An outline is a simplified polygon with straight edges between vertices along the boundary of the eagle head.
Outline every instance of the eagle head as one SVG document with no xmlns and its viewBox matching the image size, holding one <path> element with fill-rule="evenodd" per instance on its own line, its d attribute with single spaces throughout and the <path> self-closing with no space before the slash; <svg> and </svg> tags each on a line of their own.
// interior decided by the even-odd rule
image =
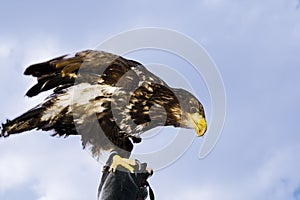
<svg viewBox="0 0 300 200">
<path fill-rule="evenodd" d="M 180 112 L 180 119 L 176 120 L 180 122 L 179 126 L 184 128 L 195 129 L 196 132 L 198 137 L 203 136 L 207 129 L 207 125 L 205 117 L 205 114 L 203 106 L 196 97 L 187 91 L 182 89 L 174 89 L 173 91 L 176 98 L 178 102 L 174 104 L 173 103 L 173 108 L 170 109 L 172 115 L 174 116 L 178 116 L 178 112 Z"/>
</svg>

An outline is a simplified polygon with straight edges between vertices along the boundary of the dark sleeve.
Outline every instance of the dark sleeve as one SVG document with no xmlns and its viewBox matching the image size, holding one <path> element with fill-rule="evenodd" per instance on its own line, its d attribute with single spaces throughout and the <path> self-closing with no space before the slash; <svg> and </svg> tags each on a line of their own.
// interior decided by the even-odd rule
<svg viewBox="0 0 300 200">
<path fill-rule="evenodd" d="M 146 169 L 147 165 L 146 163 L 141 163 L 136 160 L 137 165 L 135 167 L 134 173 L 131 173 L 124 168 L 120 169 L 113 173 L 108 171 L 110 167 L 112 157 L 116 154 L 113 151 L 106 164 L 103 169 L 101 180 L 98 191 L 98 200 L 137 200 L 144 199 L 148 196 L 147 187 L 149 188 L 150 199 L 154 200 L 153 192 L 147 181 L 147 179 L 151 176 L 153 172 L 149 173 Z"/>
<path fill-rule="evenodd" d="M 129 172 L 117 171 L 114 173 L 110 173 L 106 174 L 106 178 L 102 185 L 102 186 L 99 187 L 99 200 L 136 200 L 139 190 L 139 189 L 133 180 L 131 175 Z"/>
</svg>

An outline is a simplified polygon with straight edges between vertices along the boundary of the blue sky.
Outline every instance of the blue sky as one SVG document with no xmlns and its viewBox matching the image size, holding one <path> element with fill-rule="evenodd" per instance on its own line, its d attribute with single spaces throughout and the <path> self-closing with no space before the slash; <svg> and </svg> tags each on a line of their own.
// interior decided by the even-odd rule
<svg viewBox="0 0 300 200">
<path fill-rule="evenodd" d="M 299 57 L 300 43 L 300 10 L 296 10 L 297 0 L 236 1 L 232 0 L 206 0 L 185 2 L 173 1 L 112 1 L 108 3 L 90 0 L 69 2 L 53 1 L 12 1 L 2 2 L 0 9 L 0 88 L 1 94 L 0 121 L 17 116 L 41 101 L 43 97 L 29 99 L 24 97 L 25 92 L 35 80 L 22 75 L 25 68 L 30 64 L 45 60 L 63 54 L 95 47 L 104 40 L 120 32 L 135 28 L 154 26 L 176 30 L 189 36 L 205 47 L 217 65 L 223 78 L 227 97 L 227 117 L 222 135 L 216 146 L 209 156 L 202 160 L 197 158 L 202 141 L 198 138 L 179 160 L 168 167 L 156 172 L 151 181 L 158 199 L 181 199 L 232 200 L 241 199 L 250 200 L 254 199 L 261 200 L 298 200 L 300 187 L 299 163 L 300 137 L 297 133 L 299 121 L 300 79 Z M 96 199 L 96 193 L 100 177 L 101 166 L 87 152 L 82 150 L 79 138 L 74 137 L 65 139 L 52 138 L 47 134 L 34 131 L 0 140 L 0 199 L 10 200 L 19 199 L 53 200 L 68 199 Z M 143 63 L 148 63 L 152 60 L 177 65 L 169 56 L 165 60 L 147 56 L 146 54 L 132 54 L 131 58 L 136 59 Z M 209 107 L 206 95 L 197 94 Z M 171 134 L 173 129 L 167 129 L 166 134 Z"/>
</svg>

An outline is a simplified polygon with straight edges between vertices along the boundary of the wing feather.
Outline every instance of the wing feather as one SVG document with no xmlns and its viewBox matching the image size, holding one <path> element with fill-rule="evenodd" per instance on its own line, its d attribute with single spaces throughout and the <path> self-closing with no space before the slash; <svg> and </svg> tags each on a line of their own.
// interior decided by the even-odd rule
<svg viewBox="0 0 300 200">
<path fill-rule="evenodd" d="M 107 52 L 90 50 L 80 52 L 76 53 L 74 56 L 70 57 L 66 55 L 58 57 L 42 63 L 32 65 L 27 68 L 24 73 L 26 75 L 31 75 L 37 78 L 37 83 L 33 87 L 29 89 L 26 95 L 30 97 L 35 96 L 42 92 L 53 89 L 61 88 L 65 88 L 66 84 L 68 87 L 75 83 L 82 82 L 82 81 L 94 83 L 95 85 L 95 75 L 98 76 L 97 79 L 98 84 L 101 80 L 105 84 L 111 85 L 115 85 L 124 74 L 129 71 L 134 66 L 142 65 L 134 61 L 127 60 L 121 57 Z M 94 78 L 88 80 L 87 77 L 91 77 L 92 75 Z"/>
<path fill-rule="evenodd" d="M 119 147 L 130 152 L 132 147 L 129 137 L 134 141 L 139 142 L 139 134 L 144 131 L 159 125 L 165 125 L 163 118 L 168 112 L 161 108 L 170 106 L 165 103 L 176 104 L 176 98 L 170 87 L 162 80 L 150 72 L 142 65 L 136 61 L 128 60 L 116 55 L 101 51 L 87 50 L 79 52 L 74 55 L 66 55 L 54 58 L 48 61 L 32 65 L 27 68 L 23 74 L 30 75 L 37 78 L 37 83 L 28 90 L 26 95 L 30 97 L 35 96 L 45 91 L 53 90 L 53 92 L 39 107 L 44 108 L 38 112 L 28 111 L 29 114 L 4 126 L 8 127 L 4 130 L 11 130 L 11 133 L 18 133 L 24 130 L 38 129 L 55 131 L 54 135 L 66 136 L 76 134 L 79 129 L 82 141 L 84 147 L 90 145 L 94 155 L 98 155 L 101 150 L 111 148 L 108 144 L 109 140 Z M 20 120 L 27 128 L 13 130 L 15 126 L 13 122 L 20 123 Z M 94 117 L 100 125 L 104 134 L 99 134 L 99 131 L 93 126 L 95 121 Z M 78 95 L 74 100 L 73 90 L 78 90 Z M 33 123 L 31 117 L 32 113 L 36 118 Z M 113 112 L 119 113 L 117 118 Z M 165 122 L 174 125 L 175 122 Z M 151 112 L 155 112 L 155 115 L 151 116 Z"/>
</svg>

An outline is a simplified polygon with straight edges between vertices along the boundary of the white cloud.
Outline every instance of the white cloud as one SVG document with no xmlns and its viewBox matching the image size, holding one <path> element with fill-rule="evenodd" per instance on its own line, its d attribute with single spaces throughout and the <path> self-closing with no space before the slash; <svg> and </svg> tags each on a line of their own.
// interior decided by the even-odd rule
<svg viewBox="0 0 300 200">
<path fill-rule="evenodd" d="M 31 164 L 29 159 L 25 156 L 17 155 L 7 152 L 5 154 L 1 154 L 0 157 L 0 190 L 4 191 L 13 187 L 19 186 L 20 185 L 26 182 L 30 176 Z"/>
<path fill-rule="evenodd" d="M 66 53 L 60 46 L 58 39 L 47 35 L 42 36 L 38 35 L 34 35 L 33 37 L 28 40 L 22 40 L 19 38 L 11 39 L 7 39 L 0 42 L 3 44 L 3 49 L 6 49 L 3 55 L 7 56 L 0 60 L 0 89 L 5 96 L 7 100 L 2 102 L 3 108 L 1 109 L 2 113 L 0 114 L 5 114 L 1 120 L 8 117 L 10 118 L 14 117 L 18 114 L 20 114 L 38 104 L 46 97 L 45 93 L 32 98 L 24 98 L 26 91 L 36 83 L 36 78 L 22 75 L 24 71 L 29 65 L 33 64 L 46 61 L 54 57 L 62 55 Z M 12 106 L 11 102 L 15 102 L 15 106 Z"/>
<path fill-rule="evenodd" d="M 169 182 L 169 185 L 172 189 L 172 193 L 165 192 L 167 193 L 160 192 L 160 199 L 175 199 L 187 200 L 194 199 L 217 200 L 221 199 L 224 200 L 241 200 L 239 199 L 250 200 L 257 199 L 272 200 L 293 199 L 293 195 L 299 186 L 300 180 L 300 176 L 298 172 L 300 165 L 299 161 L 300 157 L 298 153 L 300 149 L 299 145 L 293 145 L 279 148 L 270 155 L 268 159 L 251 167 L 246 170 L 242 163 L 240 166 L 245 170 L 243 175 L 235 175 L 234 172 L 226 168 L 222 168 L 225 166 L 218 166 L 223 176 L 217 177 L 209 176 L 215 172 L 211 171 L 202 171 L 205 175 L 199 177 L 190 175 L 190 181 L 177 180 Z M 229 173 L 230 175 L 226 177 L 225 173 Z M 153 185 L 154 189 L 159 186 Z M 194 173 L 199 173 L 195 171 Z"/>
<path fill-rule="evenodd" d="M 49 36 L 36 36 L 36 37 L 32 39 L 29 41 L 23 41 L 19 44 L 25 46 L 22 48 L 23 56 L 24 56 L 22 62 L 23 66 L 26 67 L 30 64 L 33 64 L 46 61 L 47 60 L 51 59 L 56 56 L 60 56 L 61 54 L 65 54 L 66 52 L 62 53 L 60 49 L 60 45 L 58 44 L 58 40 Z"/>
<path fill-rule="evenodd" d="M 300 176 L 297 172 L 300 168 L 300 164 L 298 161 L 300 160 L 300 156 L 298 153 L 300 149 L 299 145 L 292 145 L 285 148 L 279 148 L 277 152 L 264 164 L 258 172 L 256 180 L 257 182 L 257 186 L 272 199 L 291 199 L 293 193 L 299 186 L 300 180 Z"/>
<path fill-rule="evenodd" d="M 0 43 L 0 58 L 3 59 L 4 59 L 10 55 L 15 47 L 17 42 L 11 39 L 5 38 L 7 39 L 1 38 Z"/>
<path fill-rule="evenodd" d="M 65 139 L 61 138 L 52 138 L 45 133 L 41 134 L 37 132 L 30 134 L 25 134 L 16 136 L 12 136 L 1 141 L 0 166 L 0 183 L 1 193 L 4 194 L 8 191 L 16 190 L 26 184 L 31 190 L 26 192 L 34 194 L 40 200 L 59 200 L 70 199 L 74 200 L 89 199 L 96 199 L 97 189 L 100 178 L 101 165 L 91 158 L 87 153 L 83 151 L 78 137 L 69 138 Z"/>
<path fill-rule="evenodd" d="M 43 132 L 41 136 L 40 132 L 33 131 L 33 133 L 25 133 L 7 138 L 0 138 L 0 195 L 6 195 L 8 191 L 17 190 L 26 184 L 29 189 L 28 193 L 34 194 L 39 200 L 84 199 L 96 199 L 97 189 L 100 177 L 100 164 L 83 151 L 78 137 L 73 139 L 51 138 L 48 133 Z M 11 40 L 17 42 L 3 42 L 0 50 L 1 62 L 1 68 L 0 91 L 5 94 L 5 99 L 1 103 L 1 109 L 0 118 L 2 122 L 7 118 L 13 118 L 31 108 L 41 102 L 44 98 L 46 94 L 33 98 L 24 98 L 25 91 L 37 81 L 32 77 L 25 77 L 23 74 L 24 69 L 30 64 L 44 61 L 63 54 L 56 39 L 45 36 L 39 36 L 26 41 L 20 41 L 19 39 Z"/>
</svg>

